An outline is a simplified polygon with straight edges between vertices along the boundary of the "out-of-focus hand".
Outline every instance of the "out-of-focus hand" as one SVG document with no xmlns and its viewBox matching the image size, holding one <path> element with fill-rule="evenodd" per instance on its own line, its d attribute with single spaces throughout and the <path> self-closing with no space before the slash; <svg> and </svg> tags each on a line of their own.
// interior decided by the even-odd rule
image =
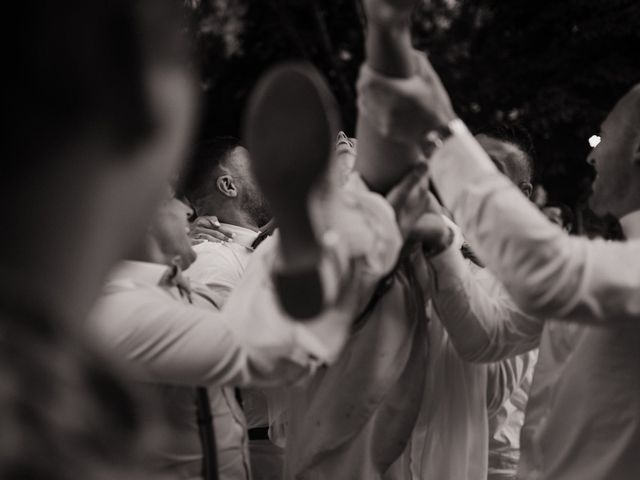
<svg viewBox="0 0 640 480">
<path fill-rule="evenodd" d="M 396 220 L 400 231 L 404 239 L 408 238 L 416 222 L 424 213 L 429 201 L 429 181 L 427 167 L 425 163 L 420 163 L 409 172 L 387 195 L 387 200 L 394 210 L 396 214 Z"/>
<path fill-rule="evenodd" d="M 425 56 L 417 53 L 414 55 L 416 66 L 416 74 L 408 79 L 391 78 L 379 75 L 366 65 L 362 67 L 358 83 L 358 104 L 360 113 L 385 137 L 407 143 L 416 143 L 428 132 L 447 124 L 456 117 L 448 95 L 435 71 Z"/>
<path fill-rule="evenodd" d="M 364 0 L 364 6 L 368 21 L 383 26 L 391 26 L 408 21 L 416 3 L 416 0 Z"/>
<path fill-rule="evenodd" d="M 206 217 L 199 217 L 190 224 L 189 238 L 191 239 L 191 244 L 195 246 L 201 243 L 208 241 L 220 243 L 225 242 L 232 242 L 234 237 L 233 233 L 221 226 L 218 220 L 215 216 L 208 216 Z"/>
<path fill-rule="evenodd" d="M 442 213 L 442 208 L 431 192 L 428 192 L 428 198 L 425 207 L 425 213 L 417 220 L 412 229 L 409 236 L 410 240 L 421 243 L 426 250 L 436 250 L 443 246 L 450 235 L 449 228 L 444 219 Z"/>
</svg>

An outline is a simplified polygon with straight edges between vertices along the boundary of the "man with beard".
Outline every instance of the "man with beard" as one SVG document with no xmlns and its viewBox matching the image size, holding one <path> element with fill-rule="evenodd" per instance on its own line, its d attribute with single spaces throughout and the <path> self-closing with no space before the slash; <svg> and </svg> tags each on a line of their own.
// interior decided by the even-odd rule
<svg viewBox="0 0 640 480">
<path fill-rule="evenodd" d="M 218 137 L 202 142 L 197 146 L 192 159 L 192 170 L 184 193 L 199 217 L 194 221 L 195 227 L 192 231 L 192 240 L 203 242 L 193 246 L 199 257 L 185 273 L 192 279 L 207 286 L 220 309 L 230 293 L 240 281 L 252 253 L 268 232 L 261 236 L 260 227 L 265 226 L 271 217 L 267 203 L 260 191 L 251 172 L 249 153 L 235 137 Z M 248 430 L 251 469 L 255 479 L 277 479 L 282 477 L 282 450 L 269 440 L 268 431 L 269 422 L 266 397 L 262 390 L 249 388 L 238 392 L 246 418 L 242 425 Z M 229 234 L 226 241 L 212 237 L 216 232 Z"/>
<path fill-rule="evenodd" d="M 187 273 L 190 278 L 208 286 L 219 305 L 223 305 L 225 299 L 241 278 L 261 228 L 266 225 L 271 217 L 266 201 L 259 190 L 251 171 L 249 153 L 234 137 L 218 137 L 199 144 L 193 158 L 193 170 L 186 188 L 186 196 L 198 215 L 196 222 L 200 227 L 193 236 L 196 241 L 210 238 L 201 229 L 209 224 L 217 229 L 217 221 L 221 222 L 220 228 L 232 236 L 226 241 L 205 241 L 194 247 L 199 259 L 189 268 Z"/>
</svg>

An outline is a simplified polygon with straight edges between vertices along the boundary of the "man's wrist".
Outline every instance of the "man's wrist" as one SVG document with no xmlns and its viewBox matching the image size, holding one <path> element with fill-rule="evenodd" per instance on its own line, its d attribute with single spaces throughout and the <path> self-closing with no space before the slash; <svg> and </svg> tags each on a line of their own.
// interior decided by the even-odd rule
<svg viewBox="0 0 640 480">
<path fill-rule="evenodd" d="M 436 256 L 448 249 L 453 243 L 455 238 L 455 233 L 451 227 L 446 226 L 446 228 L 438 241 L 427 245 L 423 245 L 423 252 L 426 258 L 431 258 Z"/>
<path fill-rule="evenodd" d="M 419 141 L 419 145 L 423 154 L 426 158 L 430 158 L 436 150 L 440 149 L 448 139 L 454 135 L 455 131 L 455 125 L 463 122 L 453 114 L 447 114 L 442 116 L 442 119 L 439 124 L 425 133 Z"/>
</svg>

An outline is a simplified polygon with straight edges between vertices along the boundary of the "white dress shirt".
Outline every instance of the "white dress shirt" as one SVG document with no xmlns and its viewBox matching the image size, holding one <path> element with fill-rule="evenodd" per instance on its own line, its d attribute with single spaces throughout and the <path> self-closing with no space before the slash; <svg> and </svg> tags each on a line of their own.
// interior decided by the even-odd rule
<svg viewBox="0 0 640 480">
<path fill-rule="evenodd" d="M 324 211 L 324 226 L 332 232 L 333 242 L 325 244 L 323 263 L 349 282 L 337 281 L 333 287 L 340 287 L 339 298 L 314 319 L 299 323 L 286 315 L 280 307 L 272 281 L 272 274 L 277 267 L 279 242 L 277 233 L 252 255 L 244 276 L 228 298 L 221 313 L 183 302 L 174 292 L 158 284 L 166 268 L 158 265 L 124 262 L 114 271 L 88 322 L 89 329 L 127 368 L 134 378 L 146 383 L 190 387 L 236 385 L 273 386 L 293 384 L 312 375 L 320 365 L 330 364 L 336 360 L 348 338 L 353 320 L 371 294 L 378 280 L 392 269 L 397 259 L 402 243 L 393 210 L 382 197 L 363 189 L 333 198 L 343 207 Z M 182 451 L 163 452 L 159 460 L 166 471 L 174 467 L 175 478 L 198 478 L 201 449 L 192 429 Z M 238 442 L 224 440 L 219 443 L 225 447 Z M 194 418 L 189 415 L 175 414 L 181 419 Z M 235 459 L 243 457 L 236 452 L 230 452 Z"/>
<path fill-rule="evenodd" d="M 253 251 L 252 245 L 258 236 L 260 232 L 226 223 L 221 223 L 222 227 L 235 235 L 232 242 L 218 242 L 206 241 L 193 247 L 197 254 L 197 259 L 184 273 L 194 281 L 207 286 L 211 295 L 216 301 L 220 308 L 222 308 L 231 292 L 239 283 L 242 278 Z M 266 409 L 266 400 L 260 397 L 260 392 L 251 388 L 251 393 L 243 396 L 243 407 L 249 428 L 262 427 L 268 425 L 268 415 Z"/>
<path fill-rule="evenodd" d="M 197 255 L 195 262 L 184 272 L 187 276 L 196 282 L 206 285 L 211 291 L 212 297 L 222 306 L 231 292 L 239 283 L 253 252 L 252 245 L 259 233 L 250 229 L 222 222 L 222 227 L 235 235 L 232 241 L 226 242 L 220 242 L 206 241 L 193 247 Z"/>
<path fill-rule="evenodd" d="M 489 420 L 498 414 L 509 398 L 521 387 L 522 383 L 533 370 L 536 354 L 532 352 L 489 364 L 479 364 L 466 361 L 457 351 L 444 327 L 442 318 L 459 315 L 466 309 L 473 308 L 476 301 L 482 305 L 491 304 L 497 299 L 505 296 L 504 289 L 490 273 L 464 259 L 455 244 L 452 248 L 464 266 L 464 279 L 478 287 L 478 296 L 471 302 L 457 291 L 439 289 L 437 281 L 432 282 L 430 296 L 432 300 L 428 314 L 431 319 L 429 330 L 428 360 L 424 393 L 421 409 L 407 450 L 385 479 L 401 480 L 410 479 L 486 480 L 488 471 L 490 429 Z M 477 310 L 487 322 L 493 322 L 492 309 Z M 439 277 L 432 272 L 431 279 Z M 451 309 L 452 304 L 459 308 Z"/>
<path fill-rule="evenodd" d="M 228 297 L 241 280 L 254 249 L 252 247 L 260 232 L 227 223 L 221 223 L 224 229 L 234 234 L 233 240 L 222 242 L 206 241 L 194 246 L 198 258 L 184 273 L 191 279 L 208 287 L 210 294 L 221 308 Z M 282 476 L 282 449 L 271 443 L 268 439 L 254 440 L 249 439 L 250 463 L 255 480 L 280 480 Z M 255 388 L 241 389 L 242 401 L 242 409 L 245 415 L 248 428 L 267 428 L 269 424 L 269 407 L 267 396 L 263 390 Z M 272 406 L 275 395 L 271 395 Z M 267 238 L 265 242 L 271 241 Z"/>
<path fill-rule="evenodd" d="M 158 284 L 160 270 L 166 271 L 162 266 L 137 262 L 122 262 L 111 276 L 89 322 L 90 326 L 98 332 L 99 338 L 129 361 L 129 370 L 133 376 L 145 381 L 178 385 L 246 385 L 252 383 L 269 385 L 296 381 L 315 370 L 319 364 L 329 359 L 323 356 L 327 350 L 323 343 L 302 325 L 280 315 L 273 298 L 261 296 L 256 291 L 257 301 L 274 302 L 267 305 L 275 312 L 265 311 L 264 322 L 278 328 L 278 339 L 272 334 L 265 339 L 253 338 L 247 324 L 262 321 L 261 316 L 253 315 L 249 318 L 234 311 L 218 312 L 183 303 Z M 264 350 L 259 347 L 268 341 L 269 348 Z"/>
<path fill-rule="evenodd" d="M 289 407 L 287 411 L 285 469 L 285 480 L 346 480 L 357 479 L 380 480 L 405 449 L 420 410 L 426 369 L 424 303 L 413 295 L 421 290 L 402 267 L 394 276 L 395 280 L 365 321 L 350 337 L 347 345 L 336 363 L 318 372 L 307 385 L 292 388 Z"/>
<path fill-rule="evenodd" d="M 446 326 L 459 353 L 470 361 L 495 361 L 530 349 L 539 342 L 540 349 L 521 437 L 521 456 L 518 477 L 522 479 L 636 479 L 640 477 L 640 291 L 640 216 L 637 212 L 625 218 L 622 223 L 629 241 L 620 243 L 569 237 L 545 219 L 506 178 L 502 177 L 464 126 L 458 125 L 455 133 L 434 156 L 432 173 L 446 205 L 450 208 L 482 259 L 497 275 L 515 300 L 524 310 L 538 315 L 570 319 L 584 324 L 536 320 L 513 309 L 505 299 L 478 308 L 490 308 L 494 313 L 494 322 L 482 321 L 485 316 L 468 309 L 448 318 Z M 456 291 L 473 299 L 480 294 L 476 285 L 468 281 L 457 253 L 449 249 L 436 262 L 448 257 L 449 274 L 439 270 L 438 282 L 441 289 Z"/>
<path fill-rule="evenodd" d="M 488 480 L 515 480 L 520 456 L 520 436 L 524 421 L 535 365 L 537 361 L 538 351 L 534 350 L 529 353 L 531 359 L 530 368 L 526 371 L 521 383 L 513 392 L 511 396 L 496 412 L 489 415 L 489 461 Z"/>
<path fill-rule="evenodd" d="M 204 289 L 202 295 L 196 293 L 186 296 L 175 286 L 165 285 L 162 281 L 169 269 L 163 265 L 140 262 L 123 262 L 111 276 L 108 288 L 114 291 L 102 300 L 91 317 L 89 326 L 103 344 L 118 351 L 128 360 L 127 367 L 156 363 L 149 372 L 138 371 L 137 378 L 146 385 L 146 390 L 160 401 L 169 431 L 170 442 L 163 451 L 157 452 L 153 460 L 155 468 L 169 478 L 194 480 L 201 479 L 202 461 L 202 446 L 196 421 L 195 383 L 188 386 L 176 384 L 171 371 L 167 370 L 164 377 L 162 366 L 173 349 L 171 345 L 189 330 L 182 330 L 179 325 L 172 327 L 168 322 L 175 319 L 164 318 L 160 321 L 154 321 L 150 308 L 172 307 L 174 303 L 189 309 L 202 309 L 203 318 L 216 310 Z M 219 475 L 221 480 L 247 480 L 251 479 L 245 418 L 236 400 L 232 387 L 207 387 L 215 427 Z M 133 302 L 127 299 L 131 295 L 141 296 L 140 301 Z M 209 321 L 214 323 L 219 320 L 213 316 Z M 151 332 L 154 327 L 158 328 L 158 332 Z M 232 345 L 228 352 L 234 352 Z M 222 359 L 225 352 L 220 352 Z"/>
</svg>

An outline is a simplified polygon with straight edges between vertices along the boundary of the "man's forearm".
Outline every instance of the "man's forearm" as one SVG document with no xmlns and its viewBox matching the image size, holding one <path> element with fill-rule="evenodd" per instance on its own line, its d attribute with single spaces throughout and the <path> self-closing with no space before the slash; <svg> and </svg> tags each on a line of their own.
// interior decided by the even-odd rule
<svg viewBox="0 0 640 480">
<path fill-rule="evenodd" d="M 615 243 L 568 236 L 557 227 L 551 224 L 497 169 L 464 125 L 459 125 L 453 135 L 433 156 L 431 173 L 446 206 L 454 213 L 456 220 L 482 260 L 500 280 L 521 310 L 543 318 L 566 319 L 590 323 L 627 322 L 639 328 L 640 308 L 640 242 Z"/>
<path fill-rule="evenodd" d="M 356 136 L 358 140 L 358 151 L 356 168 L 372 189 L 378 192 L 385 193 L 404 176 L 407 172 L 418 160 L 418 152 L 415 146 L 394 141 L 384 137 L 368 122 L 364 116 L 360 114 L 357 124 Z M 405 78 L 409 77 L 414 73 L 413 54 L 408 23 L 392 26 L 379 24 L 371 20 L 368 29 L 366 43 L 366 61 L 370 68 L 386 76 Z"/>
<path fill-rule="evenodd" d="M 414 72 L 414 68 L 412 56 L 413 49 L 411 43 L 411 37 L 408 23 L 390 27 L 371 22 L 369 25 L 366 40 L 366 47 L 367 63 L 372 69 L 385 76 L 405 78 L 410 77 Z"/>
<path fill-rule="evenodd" d="M 503 292 L 496 288 L 491 292 L 481 284 L 481 275 L 489 281 L 488 272 L 473 273 L 459 252 L 451 246 L 448 250 L 430 260 L 433 279 L 432 298 L 440 319 L 445 327 L 458 354 L 466 360 L 474 362 L 495 362 L 531 350 L 538 345 L 543 322 L 523 314 Z"/>
</svg>

